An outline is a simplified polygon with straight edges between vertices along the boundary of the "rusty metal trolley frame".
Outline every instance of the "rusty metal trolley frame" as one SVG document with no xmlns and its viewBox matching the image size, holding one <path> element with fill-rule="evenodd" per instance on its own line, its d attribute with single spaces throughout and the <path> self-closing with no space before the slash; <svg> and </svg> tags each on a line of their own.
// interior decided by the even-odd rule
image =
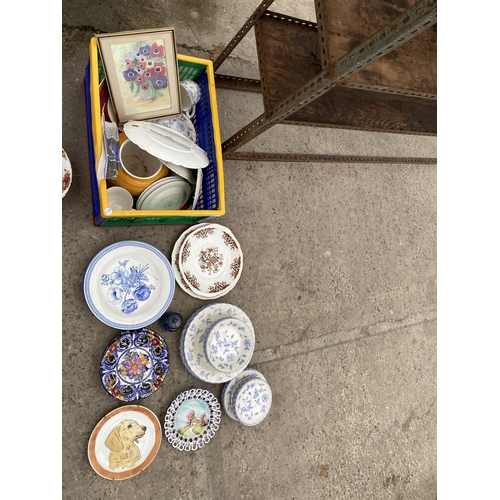
<svg viewBox="0 0 500 500">
<path fill-rule="evenodd" d="M 263 93 L 264 113 L 236 133 L 222 144 L 223 158 L 265 161 L 351 162 L 435 164 L 436 158 L 378 157 L 346 155 L 334 155 L 240 152 L 235 151 L 277 123 L 432 136 L 437 136 L 437 0 L 315 0 L 316 24 L 267 10 L 274 0 L 264 0 L 214 61 L 216 87 Z M 218 74 L 217 70 L 253 26 L 255 31 L 260 74 L 260 80 Z"/>
</svg>

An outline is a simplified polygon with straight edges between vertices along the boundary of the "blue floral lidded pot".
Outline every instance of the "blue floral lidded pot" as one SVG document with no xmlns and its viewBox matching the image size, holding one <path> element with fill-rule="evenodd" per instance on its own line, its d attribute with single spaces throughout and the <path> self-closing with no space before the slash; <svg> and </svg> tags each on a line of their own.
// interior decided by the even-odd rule
<svg viewBox="0 0 500 500">
<path fill-rule="evenodd" d="M 242 380 L 234 389 L 231 398 L 231 409 L 232 413 L 238 422 L 247 426 L 253 426 L 258 424 L 266 418 L 270 411 L 272 403 L 272 392 L 268 382 L 261 377 L 255 376 L 250 376 Z"/>
</svg>

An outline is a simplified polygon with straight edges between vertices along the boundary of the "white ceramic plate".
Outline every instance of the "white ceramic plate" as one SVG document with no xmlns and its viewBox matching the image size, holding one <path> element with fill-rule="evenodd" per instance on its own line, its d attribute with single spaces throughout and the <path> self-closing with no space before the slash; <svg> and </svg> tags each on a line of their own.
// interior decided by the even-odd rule
<svg viewBox="0 0 500 500">
<path fill-rule="evenodd" d="M 172 301 L 175 289 L 175 280 L 172 268 L 167 258 L 155 247 L 139 241 L 123 241 L 107 246 L 96 254 L 86 268 L 83 281 L 83 290 L 86 301 L 93 314 L 104 323 L 115 328 L 125 330 L 139 329 L 151 324 L 161 317 Z"/>
<path fill-rule="evenodd" d="M 156 456 L 161 444 L 161 425 L 156 415 L 147 408 L 137 405 L 127 405 L 114 410 L 109 413 L 97 424 L 90 437 L 88 445 L 88 459 L 95 472 L 104 478 L 112 480 L 120 480 L 129 478 L 138 474 L 148 466 Z"/>
<path fill-rule="evenodd" d="M 198 169 L 196 182 L 191 209 L 194 210 L 195 208 L 201 193 L 203 176 L 203 171 L 202 169 Z"/>
<path fill-rule="evenodd" d="M 217 320 L 229 317 L 242 320 L 250 328 L 252 337 L 252 344 L 255 345 L 255 334 L 253 326 L 248 316 L 238 307 L 228 303 L 216 303 L 214 304 L 209 304 L 196 311 L 185 323 L 181 336 L 180 349 L 181 357 L 186 368 L 194 377 L 205 382 L 217 384 L 227 382 L 241 373 L 248 365 L 244 365 L 235 372 L 227 373 L 220 372 L 212 367 L 206 358 L 203 345 L 206 332 L 209 327 Z"/>
<path fill-rule="evenodd" d="M 141 204 L 141 210 L 179 210 L 187 203 L 192 191 L 192 185 L 185 180 L 179 177 L 175 178 L 172 177 L 172 181 L 161 186 L 146 197 Z"/>
<path fill-rule="evenodd" d="M 167 184 L 178 182 L 179 178 L 175 176 L 170 176 L 163 178 L 156 181 L 143 191 L 139 197 L 136 205 L 138 209 L 142 209 L 145 199 L 151 195 L 161 187 Z"/>
<path fill-rule="evenodd" d="M 62 198 L 64 198 L 70 187 L 72 182 L 72 170 L 71 163 L 64 149 L 62 149 Z"/>
<path fill-rule="evenodd" d="M 180 252 L 179 266 L 184 279 L 197 294 L 206 297 L 219 297 L 233 288 L 240 278 L 243 266 L 243 256 L 240 245 L 230 230 L 218 224 L 209 224 L 190 233 L 181 245 Z"/>
<path fill-rule="evenodd" d="M 155 123 L 135 121 L 130 121 L 124 124 L 124 131 L 128 138 L 140 147 L 159 159 L 165 164 L 170 162 L 190 168 L 196 169 L 208 166 L 209 160 L 205 151 L 203 150 L 192 141 L 176 131 Z"/>
<path fill-rule="evenodd" d="M 207 225 L 207 223 L 201 223 L 191 227 L 184 231 L 176 241 L 172 253 L 171 260 L 174 273 L 175 279 L 178 285 L 190 296 L 204 300 L 208 300 L 207 298 L 197 295 L 189 286 L 182 276 L 179 266 L 179 253 L 180 247 L 187 235 L 196 229 Z"/>
<path fill-rule="evenodd" d="M 165 437 L 172 446 L 179 451 L 194 451 L 203 447 L 213 438 L 219 427 L 221 416 L 220 404 L 215 395 L 208 390 L 200 389 L 191 389 L 183 392 L 176 397 L 171 403 L 166 411 L 164 423 L 164 429 Z"/>
<path fill-rule="evenodd" d="M 177 165 L 169 161 L 166 166 L 173 172 L 181 177 L 185 179 L 192 184 L 196 184 L 197 176 L 197 170 L 189 169 L 180 165 Z"/>
</svg>

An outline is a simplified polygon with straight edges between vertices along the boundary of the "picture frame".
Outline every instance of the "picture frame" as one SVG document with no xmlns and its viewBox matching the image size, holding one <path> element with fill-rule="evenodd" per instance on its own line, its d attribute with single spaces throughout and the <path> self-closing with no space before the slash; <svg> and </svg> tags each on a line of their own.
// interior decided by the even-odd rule
<svg viewBox="0 0 500 500">
<path fill-rule="evenodd" d="M 175 34 L 174 28 L 161 28 L 159 29 L 128 31 L 115 33 L 95 34 L 105 74 L 111 101 L 114 108 L 118 125 L 122 125 L 130 120 L 145 120 L 182 114 Z"/>
</svg>

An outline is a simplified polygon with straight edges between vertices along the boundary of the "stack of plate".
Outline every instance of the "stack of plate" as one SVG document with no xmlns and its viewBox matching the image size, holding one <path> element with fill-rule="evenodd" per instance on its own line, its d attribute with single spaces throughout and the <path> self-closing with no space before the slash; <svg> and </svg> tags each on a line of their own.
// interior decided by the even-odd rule
<svg viewBox="0 0 500 500">
<path fill-rule="evenodd" d="M 186 204 L 192 192 L 193 188 L 191 183 L 179 176 L 168 176 L 154 182 L 143 191 L 138 198 L 136 205 L 137 210 L 179 210 Z"/>
<path fill-rule="evenodd" d="M 183 232 L 174 245 L 172 256 L 172 261 L 174 265 L 174 275 L 179 286 L 191 296 L 205 300 L 220 298 L 234 288 L 241 276 L 243 265 L 243 256 L 241 247 L 234 235 L 227 227 L 213 223 L 203 223 L 194 226 Z"/>
<path fill-rule="evenodd" d="M 248 316 L 238 307 L 228 303 L 217 303 L 204 306 L 195 312 L 185 323 L 181 336 L 180 347 L 181 357 L 186 369 L 196 378 L 207 383 L 224 383 L 239 375 L 248 365 L 255 349 L 255 334 L 253 326 Z"/>
</svg>

